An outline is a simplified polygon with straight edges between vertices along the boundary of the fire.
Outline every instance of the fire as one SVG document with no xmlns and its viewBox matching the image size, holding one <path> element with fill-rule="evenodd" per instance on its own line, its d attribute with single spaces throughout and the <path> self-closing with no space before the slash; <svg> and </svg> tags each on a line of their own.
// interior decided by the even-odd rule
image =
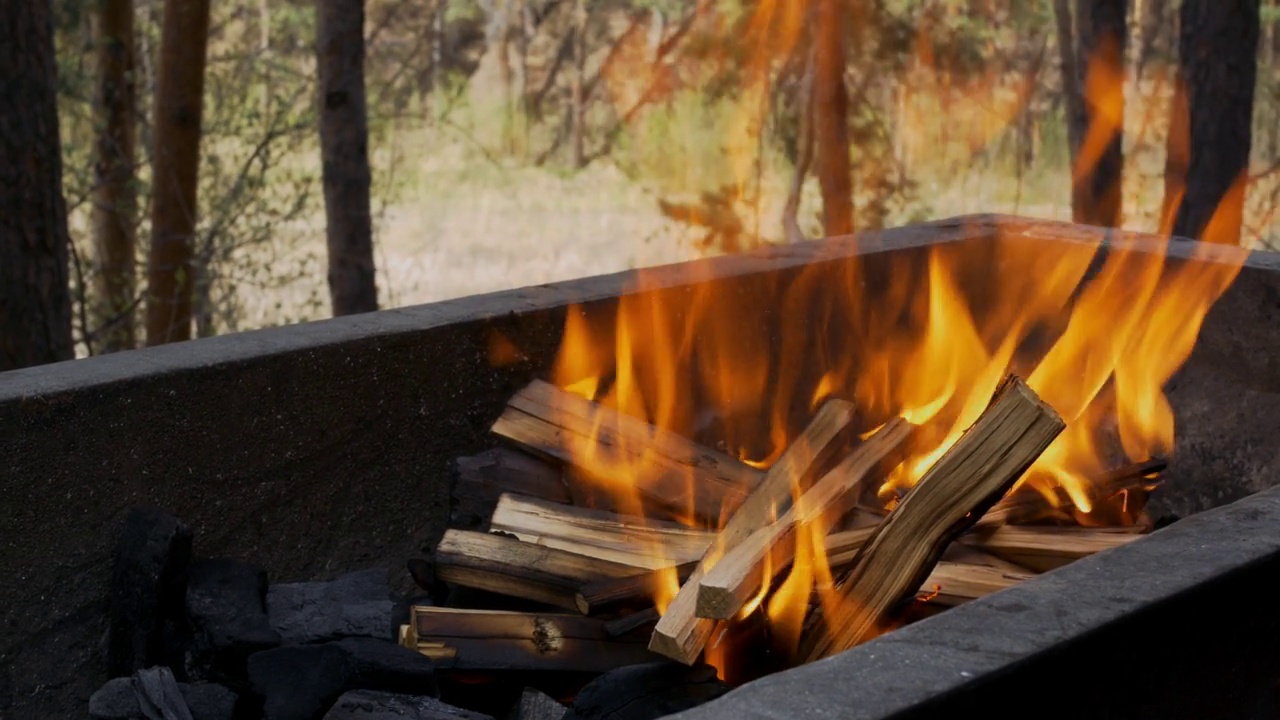
<svg viewBox="0 0 1280 720">
<path fill-rule="evenodd" d="M 888 509 L 979 417 L 1004 374 L 1014 370 L 1067 421 L 1067 429 L 1020 481 L 1057 503 L 1055 488 L 1064 488 L 1078 517 L 1110 512 L 1130 521 L 1126 496 L 1099 497 L 1088 480 L 1120 462 L 1167 454 L 1174 446 L 1175 419 L 1163 387 L 1190 355 L 1206 314 L 1239 273 L 1243 255 L 1209 245 L 1198 248 L 1192 263 L 1166 259 L 1163 246 L 1138 245 L 1119 239 L 1109 248 L 1070 239 L 1053 242 L 1013 229 L 995 237 L 907 252 L 809 264 L 789 276 L 728 281 L 702 277 L 706 264 L 681 268 L 680 287 L 672 287 L 673 270 L 638 271 L 634 287 L 610 313 L 587 307 L 570 308 L 550 380 L 577 395 L 717 448 L 757 468 L 771 467 L 824 399 L 849 399 L 864 414 L 863 437 L 896 415 L 922 427 L 924 443 L 887 476 L 879 496 Z M 812 596 L 833 616 L 841 600 L 823 543 L 834 518 L 807 519 L 796 528 L 794 560 L 779 584 L 769 566 L 761 590 L 742 610 L 738 619 L 765 614 L 776 651 L 795 652 Z M 766 90 L 769 59 L 795 44 L 800 0 L 759 2 L 746 37 L 763 48 L 748 65 L 742 128 L 729 145 L 738 177 L 748 176 L 746 137 L 754 137 L 755 104 Z M 627 513 L 645 514 L 636 488 L 657 465 L 643 461 L 652 448 L 619 446 L 631 439 L 594 437 L 573 447 L 574 465 L 587 469 Z M 1096 113 L 1082 145 L 1076 176 L 1095 163 L 1122 123 L 1122 79 L 1102 63 L 1092 63 L 1085 83 Z M 731 622 L 719 626 L 704 656 L 724 672 Z M 654 602 L 663 613 L 680 587 L 674 567 L 665 572 Z M 1016 94 L 1000 104 L 995 123 L 1005 128 L 1022 101 Z M 1225 215 L 1210 222 L 1203 239 L 1212 243 L 1234 219 Z M 708 524 L 689 507 L 676 509 L 680 520 L 690 525 Z M 496 342 L 494 357 L 514 358 L 516 351 Z M 933 53 L 922 39 L 918 63 L 927 66 Z M 1226 200 L 1219 214 L 1234 212 L 1238 197 Z M 994 130 L 982 124 L 974 130 L 985 139 Z M 1244 193 L 1244 179 L 1232 193 Z"/>
</svg>

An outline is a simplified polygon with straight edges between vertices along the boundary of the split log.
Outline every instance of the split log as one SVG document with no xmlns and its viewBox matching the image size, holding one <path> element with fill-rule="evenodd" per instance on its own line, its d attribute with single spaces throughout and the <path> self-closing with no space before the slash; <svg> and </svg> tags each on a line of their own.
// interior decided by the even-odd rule
<svg viewBox="0 0 1280 720">
<path fill-rule="evenodd" d="M 1070 509 L 1074 507 L 1074 501 L 1064 487 L 1057 486 L 1052 489 L 1052 499 L 1033 489 L 1022 489 L 1001 500 L 975 524 L 975 529 L 989 529 L 1008 524 L 1026 523 L 1061 512 L 1060 508 Z M 1164 459 L 1153 458 L 1149 460 L 1125 465 L 1099 476 L 1090 483 L 1090 492 L 1093 497 L 1104 501 L 1125 493 L 1133 499 L 1131 511 L 1135 516 L 1140 513 L 1148 492 L 1160 482 L 1158 475 L 1168 466 Z"/>
<path fill-rule="evenodd" d="M 639 572 L 637 568 L 549 547 L 526 543 L 511 537 L 461 530 L 449 529 L 436 548 L 434 567 L 436 579 L 459 585 L 576 610 L 578 590 L 586 583 L 597 578 L 624 577 Z"/>
<path fill-rule="evenodd" d="M 697 615 L 704 618 L 731 619 L 760 589 L 762 584 L 769 583 L 794 561 L 796 527 L 826 520 L 818 529 L 820 536 L 826 537 L 825 527 L 854 507 L 866 481 L 874 470 L 901 450 L 915 429 L 909 422 L 899 418 L 887 424 L 856 449 L 800 497 L 792 508 L 776 521 L 763 526 L 728 551 L 702 579 L 698 588 Z M 767 567 L 772 572 L 765 578 Z"/>
<path fill-rule="evenodd" d="M 660 659 L 647 649 L 643 638 L 611 637 L 603 621 L 566 614 L 541 614 L 412 606 L 409 626 L 404 633 L 403 644 L 433 658 L 439 667 L 460 670 L 491 670 L 554 671 L 600 673 L 616 668 Z"/>
<path fill-rule="evenodd" d="M 624 635 L 642 627 L 656 623 L 660 616 L 656 608 L 650 607 L 607 622 L 605 626 L 607 633 L 612 637 Z"/>
<path fill-rule="evenodd" d="M 947 547 L 944 557 L 959 564 L 987 566 L 1009 577 L 1017 577 L 1066 564 L 1094 552 L 1123 544 L 1137 537 L 1129 528 L 1062 528 L 1047 526 L 1010 526 L 997 533 L 973 531 Z M 646 572 L 626 577 L 601 579 L 584 585 L 579 592 L 577 606 L 583 614 L 593 613 L 609 606 L 640 602 L 653 599 L 673 569 Z M 823 539 L 828 564 L 835 572 L 849 568 L 859 552 L 874 533 L 876 527 L 868 526 L 832 533 Z M 775 547 L 777 556 L 794 559 L 794 535 L 782 537 Z M 674 568 L 682 581 L 691 574 L 696 564 L 690 563 Z M 776 567 L 775 577 L 785 571 L 790 564 L 790 559 Z M 989 543 L 1000 549 L 1000 554 L 986 548 Z"/>
<path fill-rule="evenodd" d="M 712 531 L 687 527 L 677 523 L 645 519 L 598 510 L 570 506 L 507 494 L 499 499 L 490 522 L 491 530 L 510 533 L 524 541 L 645 569 L 657 569 L 699 560 L 716 534 Z"/>
<path fill-rule="evenodd" d="M 986 596 L 1033 577 L 1034 573 L 1003 570 L 988 566 L 939 561 L 915 595 L 918 600 L 933 603 L 945 607 L 951 607 Z"/>
<path fill-rule="evenodd" d="M 891 610 L 921 586 L 949 544 L 996 503 L 1066 426 L 1060 417 L 1017 377 L 1010 375 L 1002 382 L 984 413 L 925 474 L 881 524 L 859 554 L 850 570 L 843 573 L 834 590 L 840 596 L 817 612 L 823 621 L 812 625 L 802 643 L 801 657 L 813 661 L 858 645 L 875 634 Z"/>
<path fill-rule="evenodd" d="M 686 664 L 692 664 L 701 653 L 713 630 L 714 621 L 696 616 L 698 590 L 701 579 L 727 551 L 739 544 L 756 529 L 769 523 L 790 509 L 793 491 L 806 492 L 814 477 L 824 472 L 833 456 L 843 449 L 847 430 L 853 421 L 856 412 L 849 402 L 833 399 L 824 404 L 806 429 L 788 448 L 746 499 L 737 507 L 692 574 L 684 583 L 655 627 L 650 644 L 651 650 Z"/>
<path fill-rule="evenodd" d="M 989 532 L 979 533 L 964 539 L 965 543 L 977 545 L 987 552 L 1011 562 L 1039 572 L 1046 572 L 1084 557 L 1128 543 L 1142 536 L 1125 528 L 1106 528 L 1006 525 Z"/>
<path fill-rule="evenodd" d="M 737 507 L 762 478 L 764 473 L 727 455 L 699 445 L 677 434 L 654 426 L 638 418 L 599 405 L 542 381 L 534 381 L 510 400 L 507 408 L 491 429 L 497 435 L 536 454 L 574 466 L 580 474 L 607 489 L 618 481 L 609 474 L 619 466 L 628 466 L 637 491 L 649 502 L 691 514 L 708 522 L 717 522 L 727 510 Z M 588 459 L 606 452 L 612 455 L 609 461 L 595 467 Z"/>
<path fill-rule="evenodd" d="M 670 572 L 676 572 L 680 583 L 684 583 L 697 567 L 696 561 L 672 568 L 651 571 L 626 577 L 604 579 L 588 583 L 579 591 L 577 603 L 580 611 L 584 614 L 593 613 L 604 607 L 649 600 L 656 596 L 663 587 L 670 582 Z M 832 533 L 825 538 L 824 542 L 829 564 L 833 567 L 847 566 L 875 530 L 873 526 Z M 794 546 L 785 554 L 794 559 Z"/>
<path fill-rule="evenodd" d="M 476 455 L 456 458 L 457 481 L 453 487 L 450 527 L 484 528 L 502 493 L 513 493 L 540 498 L 552 502 L 567 503 L 573 501 L 562 470 L 541 459 L 521 451 L 506 447 L 498 447 Z"/>
<path fill-rule="evenodd" d="M 594 613 L 604 607 L 647 601 L 650 602 L 672 582 L 672 573 L 675 572 L 675 583 L 685 583 L 697 567 L 697 561 L 678 566 L 650 571 L 624 577 L 600 579 L 586 584 L 580 588 L 575 600 L 577 609 L 584 615 Z"/>
</svg>

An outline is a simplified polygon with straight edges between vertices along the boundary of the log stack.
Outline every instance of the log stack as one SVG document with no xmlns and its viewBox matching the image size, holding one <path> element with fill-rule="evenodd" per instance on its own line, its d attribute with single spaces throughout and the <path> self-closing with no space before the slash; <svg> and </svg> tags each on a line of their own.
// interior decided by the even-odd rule
<svg viewBox="0 0 1280 720">
<path fill-rule="evenodd" d="M 899 418 L 863 433 L 854 406 L 840 399 L 827 399 L 782 455 L 766 470 L 538 380 L 518 393 L 492 428 L 498 446 L 480 456 L 459 459 L 456 501 L 479 526 L 447 529 L 429 563 L 436 587 L 471 588 L 504 608 L 412 606 L 400 642 L 433 658 L 441 669 L 598 672 L 665 657 L 693 665 L 730 629 L 771 629 L 764 610 L 795 568 L 815 576 L 800 599 L 801 633 L 786 662 L 802 663 L 843 651 L 911 619 L 984 596 L 1085 556 L 1129 542 L 1152 528 L 1141 508 L 1164 466 L 1158 459 L 1124 466 L 1094 479 L 1092 496 L 1104 503 L 1120 497 L 1132 523 L 1105 527 L 1083 526 L 1065 491 L 1049 497 L 1016 483 L 1064 428 L 1064 422 L 1017 377 L 1008 376 L 980 417 L 889 510 L 876 497 L 888 473 L 917 450 L 922 431 Z M 619 494 L 619 466 L 625 466 L 629 490 Z M 596 450 L 609 453 L 609 463 L 591 461 Z"/>
</svg>

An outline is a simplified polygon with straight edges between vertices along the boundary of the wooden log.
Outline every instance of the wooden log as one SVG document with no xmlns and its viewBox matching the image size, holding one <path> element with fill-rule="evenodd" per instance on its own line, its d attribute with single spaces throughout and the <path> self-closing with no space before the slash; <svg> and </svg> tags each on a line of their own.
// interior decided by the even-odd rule
<svg viewBox="0 0 1280 720">
<path fill-rule="evenodd" d="M 696 561 L 671 568 L 667 568 L 643 572 L 625 577 L 601 579 L 587 583 L 580 588 L 575 599 L 577 609 L 583 614 L 592 614 L 605 607 L 641 602 L 650 602 L 666 588 L 671 581 L 671 572 L 676 573 L 676 582 L 685 583 L 697 567 Z"/>
<path fill-rule="evenodd" d="M 722 453 L 699 445 L 677 434 L 654 426 L 638 418 L 606 408 L 542 381 L 534 381 L 510 400 L 507 408 L 491 428 L 493 433 L 536 454 L 575 466 L 577 472 L 608 489 L 620 480 L 610 475 L 617 467 L 626 466 L 636 489 L 648 502 L 690 514 L 714 524 L 729 510 L 736 507 L 761 480 L 764 473 Z M 604 451 L 614 454 L 612 460 L 597 466 L 588 459 Z"/>
<path fill-rule="evenodd" d="M 1074 501 L 1063 487 L 1053 487 L 1051 499 L 1033 489 L 1022 489 L 1002 499 L 975 524 L 975 529 L 989 529 L 1003 525 L 1029 522 L 1063 512 L 1060 508 L 1074 508 Z M 1107 472 L 1090 482 L 1090 492 L 1093 497 L 1104 501 L 1124 493 L 1130 493 L 1134 500 L 1134 515 L 1138 515 L 1145 502 L 1147 492 L 1160 482 L 1158 475 L 1168 466 L 1164 459 L 1153 458 L 1149 460 L 1128 464 Z"/>
<path fill-rule="evenodd" d="M 762 584 L 769 583 L 794 561 L 796 526 L 827 520 L 827 526 L 855 506 L 865 483 L 875 469 L 900 452 L 915 428 L 900 417 L 887 424 L 847 456 L 800 497 L 792 508 L 775 521 L 764 525 L 728 551 L 702 579 L 698 586 L 697 615 L 704 618 L 730 619 L 753 597 L 759 593 Z M 818 529 L 822 536 L 826 536 L 825 530 Z M 772 572 L 765 578 L 766 568 Z"/>
<path fill-rule="evenodd" d="M 474 529 L 487 529 L 486 524 L 502 493 L 513 493 L 540 498 L 552 502 L 569 503 L 572 498 L 562 469 L 522 451 L 507 447 L 497 447 L 473 456 L 460 457 L 455 460 L 457 480 L 453 488 L 450 526 Z"/>
<path fill-rule="evenodd" d="M 526 543 L 512 537 L 454 529 L 446 531 L 436 550 L 434 566 L 436 578 L 450 583 L 544 603 L 576 611 L 578 590 L 586 583 L 597 578 L 622 577 L 638 573 L 637 568 L 549 547 Z"/>
<path fill-rule="evenodd" d="M 647 649 L 643 638 L 612 637 L 607 632 L 605 623 L 597 619 L 565 614 L 540 614 L 412 606 L 411 611 L 409 641 L 415 649 L 436 659 L 440 667 L 459 670 L 506 670 L 582 672 L 599 673 L 623 666 L 660 660 Z"/>
<path fill-rule="evenodd" d="M 712 531 L 684 526 L 677 523 L 645 519 L 598 510 L 563 505 L 530 498 L 507 494 L 499 499 L 490 522 L 491 530 L 510 533 L 524 541 L 646 569 L 658 569 L 700 559 L 716 534 Z"/>
<path fill-rule="evenodd" d="M 947 547 L 945 556 L 958 564 L 987 566 L 1002 574 L 1015 577 L 1060 566 L 1097 551 L 1125 543 L 1138 536 L 1127 528 L 1060 528 L 1048 526 L 1011 526 L 999 533 L 973 531 Z M 578 608 L 583 614 L 594 613 L 608 606 L 641 602 L 653 598 L 671 570 L 660 570 L 619 578 L 602 579 L 584 585 L 578 593 Z M 874 525 L 832 533 L 823 538 L 828 565 L 835 571 L 846 570 L 875 531 Z M 794 558 L 794 536 L 784 536 L 775 547 L 779 557 Z M 697 565 L 691 562 L 676 568 L 682 582 Z M 1005 557 L 986 550 L 987 543 L 997 546 Z M 787 560 L 774 575 L 784 572 L 791 562 Z"/>
<path fill-rule="evenodd" d="M 606 632 L 612 637 L 625 635 L 644 626 L 656 623 L 660 616 L 656 608 L 650 607 L 606 622 Z"/>
<path fill-rule="evenodd" d="M 1006 525 L 989 532 L 977 533 L 964 539 L 965 543 L 980 547 L 985 551 L 1013 563 L 1041 572 L 1046 572 L 1084 557 L 1125 544 L 1139 538 L 1140 534 L 1131 532 L 1126 528 L 1098 528 L 1046 526 L 1026 526 Z"/>
<path fill-rule="evenodd" d="M 1033 577 L 1034 573 L 1003 570 L 988 566 L 953 562 L 939 561 L 917 592 L 915 597 L 921 601 L 935 603 L 941 606 L 950 607 L 983 597 Z"/>
<path fill-rule="evenodd" d="M 984 413 L 926 473 L 878 527 L 853 564 L 836 583 L 837 598 L 826 604 L 830 611 L 818 610 L 823 622 L 813 624 L 802 641 L 801 657 L 813 661 L 850 648 L 874 636 L 892 609 L 921 586 L 950 542 L 993 506 L 1066 426 L 1060 417 L 1017 377 L 1010 375 L 1002 382 Z"/>
<path fill-rule="evenodd" d="M 686 664 L 692 664 L 701 653 L 713 630 L 714 622 L 696 616 L 698 589 L 701 579 L 727 551 L 741 542 L 756 529 L 769 523 L 790 509 L 794 490 L 804 493 L 814 478 L 825 471 L 832 457 L 843 449 L 846 433 L 854 418 L 854 406 L 844 401 L 833 399 L 824 403 L 806 429 L 788 448 L 746 499 L 738 506 L 706 552 L 698 566 L 684 583 L 655 627 L 650 644 L 651 650 Z"/>
</svg>

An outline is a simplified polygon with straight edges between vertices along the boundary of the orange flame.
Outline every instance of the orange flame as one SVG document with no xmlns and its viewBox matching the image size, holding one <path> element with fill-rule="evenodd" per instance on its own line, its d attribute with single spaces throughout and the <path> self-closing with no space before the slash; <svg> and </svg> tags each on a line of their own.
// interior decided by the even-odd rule
<svg viewBox="0 0 1280 720">
<path fill-rule="evenodd" d="M 898 415 L 922 427 L 922 446 L 886 477 L 879 497 L 889 508 L 979 417 L 1004 374 L 1016 370 L 1067 422 L 1067 428 L 1020 481 L 1056 503 L 1060 486 L 1085 519 L 1109 503 L 1127 510 L 1127 497 L 1100 498 L 1088 480 L 1122 460 L 1139 461 L 1172 450 L 1175 419 L 1163 387 L 1191 354 L 1206 314 L 1239 273 L 1244 253 L 1209 245 L 1197 247 L 1190 261 L 1165 260 L 1166 242 L 1137 243 L 1118 237 L 1104 250 L 1097 238 L 1055 238 L 1035 229 L 1011 229 L 986 237 L 919 250 L 812 263 L 789 275 L 711 281 L 706 264 L 637 273 L 635 287 L 618 301 L 615 312 L 570 308 L 551 380 L 563 388 L 660 428 L 720 446 L 728 455 L 763 469 L 773 464 L 824 400 L 837 396 L 854 402 L 863 416 L 862 433 Z M 798 526 L 791 569 L 775 590 L 767 581 L 738 616 L 765 614 L 778 648 L 794 653 L 814 594 L 827 617 L 846 614 L 823 544 L 832 519 Z M 748 64 L 742 119 L 728 142 L 736 174 L 745 179 L 759 129 L 754 124 L 773 60 L 795 46 L 804 0 L 769 0 L 757 4 L 746 28 L 747 42 L 761 49 Z M 592 438 L 570 447 L 575 463 L 597 478 L 625 512 L 645 514 L 637 489 L 657 467 L 646 439 L 609 437 L 605 443 Z M 1073 176 L 1088 172 L 1120 129 L 1124 95 L 1113 67 L 1094 61 L 1085 83 L 1094 111 Z M 991 94 L 989 117 L 969 128 L 980 145 L 1009 123 L 1025 103 L 1025 93 L 1000 93 L 1000 78 L 961 89 L 975 97 Z M 1242 177 L 1202 236 L 1209 244 L 1230 239 L 1245 188 Z M 731 643 L 725 630 L 721 625 L 703 658 L 723 671 Z M 664 612 L 680 586 L 673 568 L 665 573 L 654 603 Z M 921 38 L 918 65 L 932 63 L 932 48 Z M 679 509 L 683 523 L 701 523 L 692 506 Z M 908 136 L 929 114 L 923 110 L 903 127 Z M 927 93 L 924 80 L 915 78 L 912 90 Z M 680 272 L 681 288 L 670 282 Z"/>
</svg>

